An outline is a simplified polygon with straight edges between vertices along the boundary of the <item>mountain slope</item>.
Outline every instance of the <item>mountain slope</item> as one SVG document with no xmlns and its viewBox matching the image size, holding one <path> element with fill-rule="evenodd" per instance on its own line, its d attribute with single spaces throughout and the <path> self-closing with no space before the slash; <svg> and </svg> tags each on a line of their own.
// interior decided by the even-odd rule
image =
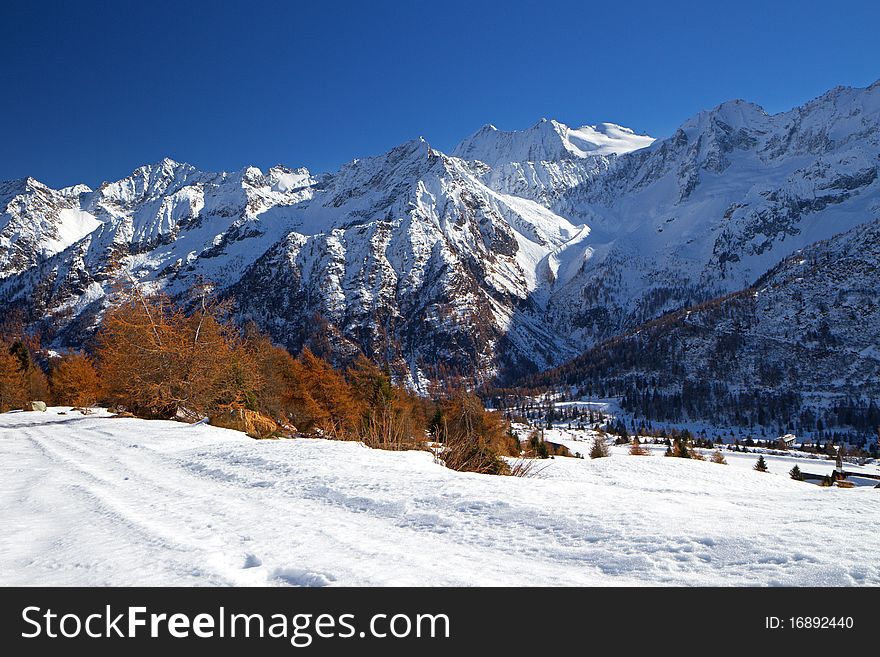
<svg viewBox="0 0 880 657">
<path fill-rule="evenodd" d="M 293 347 L 302 342 L 317 314 L 332 325 L 334 334 L 351 354 L 358 348 L 381 360 L 402 361 L 414 381 L 434 374 L 439 363 L 449 370 L 471 375 L 475 370 L 485 377 L 521 360 L 547 366 L 575 348 L 549 332 L 536 320 L 530 296 L 540 284 L 535 274 L 540 260 L 579 233 L 578 228 L 536 203 L 486 189 L 463 162 L 434 151 L 423 141 L 407 143 L 382 156 L 354 161 L 337 174 L 322 193 L 295 210 L 303 225 L 266 253 L 232 290 L 243 313 L 269 329 L 275 338 Z"/>
<path fill-rule="evenodd" d="M 418 387 L 447 370 L 475 380 L 507 379 L 563 363 L 579 353 L 660 316 L 749 287 L 760 275 L 798 250 L 880 217 L 880 82 L 865 89 L 838 88 L 798 108 L 772 116 L 744 101 L 730 101 L 687 120 L 671 137 L 656 141 L 611 123 L 575 128 L 545 120 L 526 130 L 511 133 L 485 126 L 446 155 L 417 139 L 377 156 L 355 160 L 333 174 L 313 175 L 306 170 L 247 168 L 235 173 L 211 173 L 167 160 L 140 168 L 122 180 L 91 190 L 82 186 L 56 191 L 29 180 L 2 185 L 4 209 L 0 226 L 0 301 L 6 309 L 19 308 L 58 345 L 80 345 L 97 323 L 113 285 L 133 282 L 180 296 L 199 281 L 212 281 L 219 294 L 233 298 L 241 321 L 253 320 L 294 351 L 309 343 L 340 363 L 359 351 L 391 364 Z"/>
<path fill-rule="evenodd" d="M 59 190 L 53 190 L 32 178 L 0 183 L 0 279 L 20 273 L 70 246 L 97 228 L 100 222 L 80 205 L 79 197 L 92 191 L 83 185 Z"/>
<path fill-rule="evenodd" d="M 876 291 L 880 276 L 880 218 L 794 253 L 747 289 L 658 319 L 599 345 L 569 363 L 538 378 L 539 384 L 574 385 L 584 393 L 623 396 L 626 409 L 656 420 L 684 421 L 707 418 L 733 425 L 803 433 L 834 429 L 858 432 L 861 437 L 872 436 L 880 424 L 880 307 Z"/>
<path fill-rule="evenodd" d="M 550 207 L 570 220 L 590 224 L 593 237 L 584 245 L 591 250 L 582 271 L 554 295 L 550 310 L 563 331 L 575 333 L 586 343 L 602 340 L 665 312 L 744 288 L 781 259 L 800 248 L 880 216 L 880 183 L 876 180 L 880 160 L 880 84 L 864 90 L 835 90 L 797 110 L 770 117 L 756 106 L 740 102 L 727 103 L 686 122 L 673 136 L 646 149 L 620 157 L 608 172 L 568 191 Z"/>
<path fill-rule="evenodd" d="M 543 119 L 530 128 L 522 131 L 502 131 L 489 124 L 458 144 L 452 154 L 466 160 L 481 163 L 474 169 L 486 184 L 497 191 L 531 199 L 550 206 L 566 191 L 584 183 L 606 171 L 616 156 L 647 147 L 655 140 L 651 137 L 636 134 L 628 128 L 609 123 L 571 128 L 554 120 Z"/>
</svg>

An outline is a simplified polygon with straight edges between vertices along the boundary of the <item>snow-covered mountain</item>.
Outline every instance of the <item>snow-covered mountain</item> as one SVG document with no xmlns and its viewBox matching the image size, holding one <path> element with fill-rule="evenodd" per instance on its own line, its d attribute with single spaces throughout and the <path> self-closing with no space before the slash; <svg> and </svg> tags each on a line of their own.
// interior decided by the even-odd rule
<svg viewBox="0 0 880 657">
<path fill-rule="evenodd" d="M 792 111 L 770 115 L 754 104 L 734 100 L 690 118 L 671 137 L 657 141 L 611 123 L 573 128 L 545 119 L 524 131 L 502 131 L 486 125 L 446 155 L 417 139 L 378 156 L 355 160 L 333 174 L 314 175 L 303 169 L 246 169 L 233 173 L 208 173 L 167 159 L 93 191 L 84 186 L 55 191 L 31 180 L 0 184 L 0 304 L 21 308 L 60 343 L 77 343 L 95 326 L 113 282 L 121 278 L 181 295 L 198 280 L 213 281 L 221 293 L 233 297 L 242 320 L 252 319 L 294 351 L 307 343 L 341 360 L 359 350 L 403 368 L 413 382 L 423 383 L 445 369 L 484 379 L 545 369 L 660 315 L 751 286 L 759 276 L 796 251 L 880 217 L 880 83 L 864 89 L 838 88 Z"/>
<path fill-rule="evenodd" d="M 453 155 L 468 160 L 479 160 L 494 168 L 510 162 L 545 162 L 572 159 L 584 159 L 593 156 L 603 156 L 618 155 L 647 147 L 655 140 L 651 137 L 636 134 L 632 129 L 610 123 L 572 128 L 554 120 L 548 120 L 544 118 L 526 131 L 502 131 L 491 125 L 487 125 L 459 144 L 453 151 Z"/>
<path fill-rule="evenodd" d="M 447 371 L 495 373 L 502 358 L 547 366 L 578 351 L 538 322 L 530 296 L 538 286 L 539 261 L 583 231 L 534 201 L 491 190 L 480 181 L 473 165 L 433 150 L 422 139 L 402 145 L 380 156 L 353 161 L 333 176 L 312 176 L 305 170 L 272 169 L 265 175 L 254 167 L 234 174 L 211 174 L 168 160 L 138 169 L 129 177 L 82 196 L 81 206 L 94 220 L 97 228 L 63 252 L 32 260 L 32 266 L 0 283 L 7 304 L 23 306 L 35 319 L 50 317 L 61 342 L 77 342 L 93 327 L 106 303 L 106 293 L 114 280 L 132 278 L 149 287 L 181 294 L 201 279 L 213 282 L 222 293 L 234 295 L 243 319 L 255 319 L 277 339 L 294 349 L 329 330 L 331 354 L 343 358 L 358 350 L 405 365 L 415 382 L 431 376 L 440 360 Z M 502 340 L 513 347 L 498 348 Z"/>
<path fill-rule="evenodd" d="M 495 190 L 528 198 L 549 206 L 563 193 L 586 182 L 607 170 L 616 156 L 647 147 L 655 141 L 652 137 L 637 134 L 628 128 L 609 123 L 571 128 L 554 120 L 541 119 L 537 124 L 523 131 L 501 131 L 491 125 L 487 125 L 457 145 L 453 152 L 455 156 L 489 166 L 478 171 L 486 184 Z"/>
<path fill-rule="evenodd" d="M 522 359 L 525 353 L 545 366 L 558 357 L 552 346 L 560 341 L 538 321 L 530 298 L 538 284 L 535 273 L 540 260 L 578 234 L 579 229 L 534 201 L 496 192 L 483 185 L 465 162 L 439 153 L 423 141 L 412 141 L 378 157 L 354 161 L 337 173 L 322 192 L 293 210 L 297 229 L 261 256 L 232 291 L 243 314 L 270 329 L 276 338 L 290 345 L 300 344 L 315 332 L 315 314 L 327 321 L 336 347 L 353 354 L 358 348 L 379 359 L 403 360 L 414 379 L 436 376 L 436 366 L 469 374 L 476 368 L 494 373 L 500 358 Z"/>
<path fill-rule="evenodd" d="M 64 250 L 97 228 L 99 222 L 81 207 L 79 197 L 92 191 L 87 187 L 82 185 L 54 191 L 31 177 L 21 180 L 0 182 L 0 207 L 4 208 L 0 219 L 0 277 L 5 277 L 22 272 L 45 259 Z"/>
<path fill-rule="evenodd" d="M 585 393 L 622 397 L 628 410 L 654 420 L 685 421 L 709 418 L 725 425 L 812 435 L 819 430 L 855 430 L 858 438 L 875 435 L 880 419 L 880 302 L 877 293 L 880 270 L 880 218 L 790 254 L 749 288 L 659 318 L 600 344 L 566 365 L 541 375 L 543 384 L 573 386 Z"/>
<path fill-rule="evenodd" d="M 700 114 L 685 123 L 672 137 L 620 158 L 607 172 L 571 189 L 549 207 L 576 223 L 585 222 L 593 229 L 583 268 L 554 292 L 550 312 L 563 331 L 578 335 L 582 341 L 594 343 L 666 312 L 744 288 L 791 252 L 880 216 L 880 185 L 876 179 L 880 157 L 880 84 L 864 89 L 836 89 L 794 111 L 770 116 L 754 105 L 735 100 Z"/>
</svg>

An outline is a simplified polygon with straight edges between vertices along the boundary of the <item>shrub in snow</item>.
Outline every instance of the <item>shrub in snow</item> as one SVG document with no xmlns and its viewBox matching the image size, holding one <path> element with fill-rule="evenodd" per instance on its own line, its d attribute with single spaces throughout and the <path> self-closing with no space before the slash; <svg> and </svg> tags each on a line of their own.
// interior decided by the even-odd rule
<svg viewBox="0 0 880 657">
<path fill-rule="evenodd" d="M 591 459 L 601 458 L 609 456 L 609 451 L 603 436 L 597 435 L 594 438 L 591 450 L 589 455 Z"/>
<path fill-rule="evenodd" d="M 528 447 L 526 454 L 532 458 L 547 459 L 550 455 L 547 444 L 541 437 L 538 431 L 533 431 L 529 436 L 527 445 Z"/>
<path fill-rule="evenodd" d="M 276 422 L 270 418 L 258 412 L 243 408 L 230 407 L 217 412 L 210 417 L 210 425 L 241 431 L 254 438 L 262 439 L 271 437 L 277 433 L 279 428 Z"/>
<path fill-rule="evenodd" d="M 710 458 L 711 462 L 718 464 L 727 464 L 726 459 L 720 450 L 716 449 L 712 454 Z"/>
<path fill-rule="evenodd" d="M 757 471 L 762 472 L 768 472 L 767 464 L 762 454 L 753 468 Z"/>
<path fill-rule="evenodd" d="M 511 474 L 510 467 L 501 455 L 518 455 L 518 441 L 515 446 L 500 414 L 487 411 L 477 397 L 469 393 L 460 393 L 444 404 L 438 431 L 438 437 L 443 444 L 441 457 L 446 466 L 455 470 L 501 475 Z M 511 453 L 516 448 L 517 453 Z"/>
<path fill-rule="evenodd" d="M 533 459 L 521 458 L 511 464 L 508 474 L 514 477 L 529 478 L 536 475 L 547 466 L 543 466 L 536 468 L 537 461 Z"/>
<path fill-rule="evenodd" d="M 693 443 L 689 436 L 689 432 L 685 432 L 682 436 L 675 439 L 670 448 L 667 449 L 666 456 L 670 456 L 680 458 L 699 460 L 704 460 L 704 457 L 694 449 Z"/>
<path fill-rule="evenodd" d="M 634 436 L 631 443 L 630 449 L 629 451 L 630 455 L 650 455 L 650 452 L 642 446 L 637 436 Z"/>
</svg>

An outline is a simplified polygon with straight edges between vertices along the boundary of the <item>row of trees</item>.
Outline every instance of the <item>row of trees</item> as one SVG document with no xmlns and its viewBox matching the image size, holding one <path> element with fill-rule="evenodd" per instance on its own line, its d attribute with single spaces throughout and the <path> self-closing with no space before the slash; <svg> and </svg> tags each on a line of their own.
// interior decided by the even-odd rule
<svg viewBox="0 0 880 657">
<path fill-rule="evenodd" d="M 61 405 L 79 406 L 83 407 L 94 405 L 101 397 L 101 384 L 92 361 L 89 357 L 78 354 L 68 354 L 52 360 L 50 373 L 48 377 L 39 366 L 31 364 L 27 369 L 22 369 L 17 359 L 9 357 L 8 349 L 15 349 L 14 345 L 5 349 L 0 345 L 0 366 L 0 412 L 5 412 L 14 408 L 19 408 L 30 400 L 46 400 Z"/>
<path fill-rule="evenodd" d="M 441 460 L 454 469 L 499 474 L 510 472 L 503 455 L 520 455 L 520 445 L 501 414 L 487 411 L 477 397 L 462 390 L 432 399 L 421 398 L 393 380 L 390 374 L 361 355 L 344 369 L 338 369 L 306 348 L 298 357 L 275 345 L 252 325 L 241 329 L 231 321 L 226 306 L 213 302 L 207 288 L 195 289 L 187 310 L 162 293 L 146 296 L 135 287 L 120 296 L 112 309 L 107 312 L 88 354 L 72 354 L 48 360 L 48 378 L 33 356 L 40 351 L 38 341 L 9 340 L 0 351 L 0 412 L 15 408 L 33 399 L 46 400 L 61 405 L 86 406 L 102 403 L 143 418 L 196 420 L 243 408 L 277 424 L 279 434 L 302 434 L 342 440 L 359 440 L 372 447 L 387 449 L 425 449 L 429 440 L 438 444 Z"/>
<path fill-rule="evenodd" d="M 102 397 L 100 381 L 91 359 L 79 354 L 71 354 L 51 359 L 48 377 L 35 356 L 39 351 L 38 342 L 31 338 L 11 340 L 4 336 L 0 336 L 0 413 L 21 407 L 31 400 L 48 401 L 63 405 L 88 406 L 97 402 Z"/>
</svg>

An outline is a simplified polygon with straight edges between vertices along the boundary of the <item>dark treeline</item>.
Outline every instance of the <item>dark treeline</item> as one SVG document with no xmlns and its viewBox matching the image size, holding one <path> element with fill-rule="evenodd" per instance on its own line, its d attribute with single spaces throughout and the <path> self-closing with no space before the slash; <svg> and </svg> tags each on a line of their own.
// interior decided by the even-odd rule
<svg viewBox="0 0 880 657">
<path fill-rule="evenodd" d="M 822 438 L 833 435 L 856 446 L 873 441 L 880 426 L 880 407 L 868 388 L 837 392 L 822 404 L 815 403 L 808 397 L 813 381 L 803 382 L 804 368 L 817 369 L 813 377 L 835 377 L 835 371 L 823 371 L 821 358 L 834 353 L 833 344 L 807 348 L 802 345 L 822 336 L 806 336 L 800 341 L 745 352 L 743 346 L 754 303 L 753 290 L 746 290 L 647 322 L 635 330 L 602 343 L 572 361 L 547 372 L 525 377 L 517 382 L 523 396 L 541 395 L 549 391 L 561 392 L 574 398 L 618 398 L 624 410 L 646 420 L 673 423 L 696 421 L 739 427 L 745 431 L 808 434 Z M 718 325 L 732 327 L 727 333 L 717 330 Z"/>
<path fill-rule="evenodd" d="M 481 393 L 493 407 L 504 409 L 508 417 L 535 423 L 564 423 L 573 428 L 603 426 L 606 417 L 600 411 L 570 406 L 559 407 L 546 400 L 552 391 L 554 400 L 616 398 L 624 410 L 633 415 L 632 429 L 653 429 L 652 422 L 671 424 L 702 421 L 719 426 L 737 427 L 746 433 L 765 438 L 773 438 L 785 433 L 865 447 L 876 441 L 880 418 L 880 408 L 874 399 L 842 398 L 821 409 L 813 408 L 805 404 L 801 395 L 794 391 L 732 391 L 722 383 L 688 379 L 660 387 L 655 378 L 645 375 L 632 375 L 618 379 L 597 377 L 574 386 L 509 389 L 501 396 L 497 390 L 486 388 Z"/>
<path fill-rule="evenodd" d="M 597 402 L 578 401 L 578 392 L 538 391 L 522 388 L 484 388 L 481 393 L 492 408 L 496 409 L 512 421 L 525 422 L 538 430 L 553 427 L 574 430 L 592 429 L 601 436 L 614 437 L 614 444 L 631 446 L 630 454 L 642 454 L 640 440 L 655 444 L 664 444 L 673 448 L 668 455 L 686 458 L 699 458 L 687 455 L 688 451 L 676 446 L 677 441 L 690 448 L 716 449 L 720 447 L 735 451 L 774 450 L 787 453 L 791 448 L 782 438 L 786 431 L 775 428 L 756 426 L 725 432 L 714 429 L 692 431 L 685 426 L 676 426 L 674 422 L 665 422 L 632 416 L 626 419 L 605 413 Z M 796 450 L 807 453 L 834 456 L 839 452 L 854 462 L 880 455 L 880 447 L 875 440 L 866 442 L 865 435 L 849 431 L 823 429 L 808 435 L 800 435 Z"/>
</svg>

